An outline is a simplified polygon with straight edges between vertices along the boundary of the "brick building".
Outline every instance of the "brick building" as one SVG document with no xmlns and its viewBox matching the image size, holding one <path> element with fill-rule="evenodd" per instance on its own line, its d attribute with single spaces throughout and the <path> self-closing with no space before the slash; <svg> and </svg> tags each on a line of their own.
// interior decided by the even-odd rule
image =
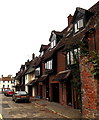
<svg viewBox="0 0 99 120">
<path fill-rule="evenodd" d="M 57 102 L 64 105 L 68 105 L 74 108 L 75 109 L 80 109 L 82 113 L 82 117 L 89 118 L 93 118 L 98 117 L 99 107 L 99 83 L 98 78 L 91 73 L 90 68 L 94 69 L 94 64 L 90 61 L 88 59 L 88 55 L 93 51 L 99 51 L 99 11 L 98 6 L 99 8 L 99 2 L 98 2 L 93 6 L 87 10 L 78 7 L 75 11 L 73 16 L 71 15 L 68 16 L 68 25 L 64 30 L 60 32 L 53 30 L 49 39 L 50 44 L 46 45 L 41 45 L 40 52 L 40 56 L 35 59 L 35 62 L 33 62 L 29 65 L 28 70 L 24 72 L 25 74 L 26 75 L 31 73 L 32 77 L 34 75 L 35 77 L 29 81 L 28 79 L 28 81 L 24 78 L 24 84 L 25 86 L 25 81 L 28 88 L 30 95 L 44 99 L 46 99 L 50 101 Z M 21 73 L 22 77 L 24 74 Z M 33 94 L 30 93 L 33 92 Z"/>
</svg>

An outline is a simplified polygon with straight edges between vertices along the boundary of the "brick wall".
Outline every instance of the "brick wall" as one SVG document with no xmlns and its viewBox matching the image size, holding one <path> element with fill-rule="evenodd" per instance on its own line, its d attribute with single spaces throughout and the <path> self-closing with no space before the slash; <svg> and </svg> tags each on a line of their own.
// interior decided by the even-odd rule
<svg viewBox="0 0 99 120">
<path fill-rule="evenodd" d="M 66 55 L 63 55 L 61 51 L 58 51 L 57 54 L 57 72 L 64 71 L 66 68 L 66 64 L 65 59 L 66 61 L 65 56 Z"/>
<path fill-rule="evenodd" d="M 81 72 L 81 76 L 82 88 L 81 87 L 82 91 L 82 117 L 85 118 L 95 118 L 97 113 L 97 103 L 99 102 L 97 98 L 98 98 L 97 93 L 97 81 L 91 73 L 91 71 L 90 71 L 93 67 L 92 63 L 89 63 L 87 57 L 83 57 L 81 60 L 80 68 Z"/>
</svg>

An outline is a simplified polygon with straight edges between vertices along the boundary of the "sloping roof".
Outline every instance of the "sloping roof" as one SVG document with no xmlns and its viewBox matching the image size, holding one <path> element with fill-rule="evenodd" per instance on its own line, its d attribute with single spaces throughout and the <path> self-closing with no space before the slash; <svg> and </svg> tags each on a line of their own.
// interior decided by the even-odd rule
<svg viewBox="0 0 99 120">
<path fill-rule="evenodd" d="M 42 58 L 43 57 L 38 57 L 35 63 L 35 67 L 37 67 L 41 64 Z"/>
<path fill-rule="evenodd" d="M 32 59 L 29 67 L 26 73 L 24 74 L 28 74 L 36 70 L 35 69 L 34 67 L 38 58 L 36 56 L 33 60 Z"/>
<path fill-rule="evenodd" d="M 35 84 L 37 82 L 38 78 L 33 79 L 35 80 L 30 81 L 25 85 L 27 86 L 31 86 Z"/>
<path fill-rule="evenodd" d="M 49 48 L 50 44 L 46 45 L 43 45 L 42 43 L 40 50 L 40 52 L 45 51 Z"/>
<path fill-rule="evenodd" d="M 99 25 L 99 12 L 95 12 L 97 13 L 93 13 L 95 14 L 91 17 L 90 18 L 86 25 L 84 29 L 73 35 L 72 33 L 68 36 L 66 35 L 68 35 L 70 31 L 69 31 L 65 34 L 65 38 L 63 38 L 65 41 L 65 46 L 64 50 L 72 48 L 72 47 L 77 45 L 81 45 L 81 42 L 85 36 L 86 32 L 91 31 L 89 30 L 95 29 L 96 26 Z M 94 7 L 97 9 L 97 5 L 99 5 L 99 1 L 97 4 L 96 3 Z M 92 10 L 93 10 L 93 6 L 92 8 L 89 9 Z"/>
<path fill-rule="evenodd" d="M 99 1 L 90 8 L 88 10 L 92 12 L 99 12 Z"/>
<path fill-rule="evenodd" d="M 71 70 L 67 70 L 65 71 L 59 72 L 53 80 L 54 81 L 59 81 L 66 80 L 69 76 L 71 72 Z"/>
<path fill-rule="evenodd" d="M 38 80 L 38 82 L 42 82 L 46 80 L 48 76 L 49 75 L 42 75 Z"/>
<path fill-rule="evenodd" d="M 0 80 L 3 81 L 12 81 L 11 77 L 2 77 Z"/>
</svg>

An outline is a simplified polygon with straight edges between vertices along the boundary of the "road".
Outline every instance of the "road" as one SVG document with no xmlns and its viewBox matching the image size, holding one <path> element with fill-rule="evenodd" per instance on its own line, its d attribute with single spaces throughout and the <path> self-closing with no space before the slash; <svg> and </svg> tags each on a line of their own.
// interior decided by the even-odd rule
<svg viewBox="0 0 99 120">
<path fill-rule="evenodd" d="M 7 97 L 3 95 L 2 96 L 2 97 L 0 97 L 1 98 L 2 98 L 1 100 L 0 106 L 2 107 L 2 114 L 3 118 L 61 118 L 63 117 L 59 115 L 54 113 L 46 108 L 45 106 L 40 106 L 36 104 L 35 105 L 35 101 L 28 103 L 16 103 L 12 101 L 12 97 Z"/>
</svg>

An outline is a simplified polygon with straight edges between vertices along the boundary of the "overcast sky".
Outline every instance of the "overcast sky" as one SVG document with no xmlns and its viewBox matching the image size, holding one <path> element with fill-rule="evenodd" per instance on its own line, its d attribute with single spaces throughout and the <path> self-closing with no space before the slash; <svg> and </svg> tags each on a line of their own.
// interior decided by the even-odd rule
<svg viewBox="0 0 99 120">
<path fill-rule="evenodd" d="M 13 76 L 19 71 L 21 64 L 24 64 L 27 60 L 28 59 L 32 60 L 32 53 L 35 53 L 37 57 L 39 55 L 39 51 L 41 44 L 48 44 L 49 42 L 49 38 L 52 30 L 60 31 L 64 29 L 67 25 L 67 18 L 69 14 L 74 14 L 76 7 L 80 7 L 86 9 L 88 9 L 97 2 L 99 1 L 97 0 L 0 0 L 0 78 L 2 74 L 6 77 L 8 74 L 12 74 Z"/>
</svg>

